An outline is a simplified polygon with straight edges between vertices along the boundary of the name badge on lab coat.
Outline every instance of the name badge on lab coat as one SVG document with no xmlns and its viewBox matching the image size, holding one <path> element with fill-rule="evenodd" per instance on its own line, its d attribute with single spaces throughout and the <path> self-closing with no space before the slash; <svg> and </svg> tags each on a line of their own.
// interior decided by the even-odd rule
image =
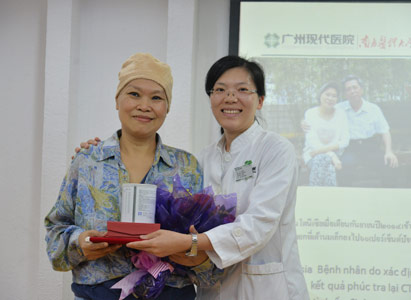
<svg viewBox="0 0 411 300">
<path fill-rule="evenodd" d="M 235 173 L 235 180 L 238 181 L 245 180 L 249 178 L 252 178 L 254 173 L 255 173 L 255 167 L 254 167 L 250 164 L 246 164 L 240 167 L 237 167 L 234 169 Z"/>
</svg>

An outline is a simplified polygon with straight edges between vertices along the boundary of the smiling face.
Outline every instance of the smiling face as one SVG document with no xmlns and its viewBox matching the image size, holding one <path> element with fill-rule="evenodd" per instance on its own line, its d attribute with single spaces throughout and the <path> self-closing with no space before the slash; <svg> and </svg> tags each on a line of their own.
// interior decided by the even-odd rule
<svg viewBox="0 0 411 300">
<path fill-rule="evenodd" d="M 338 93 L 336 89 L 332 87 L 329 87 L 321 93 L 320 98 L 320 105 L 326 109 L 333 109 L 338 99 Z"/>
<path fill-rule="evenodd" d="M 351 79 L 353 80 L 346 81 L 344 85 L 345 91 L 345 95 L 347 99 L 350 103 L 354 104 L 362 101 L 363 91 L 362 87 L 356 79 Z"/>
<path fill-rule="evenodd" d="M 135 79 L 127 84 L 121 91 L 116 100 L 116 108 L 119 113 L 119 118 L 122 125 L 123 134 L 128 134 L 134 137 L 141 138 L 146 138 L 155 137 L 155 134 L 162 125 L 165 119 L 167 112 L 167 106 L 166 95 L 163 88 L 154 81 L 145 79 Z"/>
<path fill-rule="evenodd" d="M 228 70 L 221 75 L 215 83 L 213 89 L 215 91 L 224 90 L 224 93 L 211 93 L 210 98 L 212 111 L 217 121 L 224 130 L 224 133 L 231 139 L 233 139 L 249 128 L 253 124 L 256 110 L 262 108 L 264 97 L 255 93 L 256 87 L 250 75 L 245 68 L 237 67 Z M 243 93 L 244 90 L 253 91 L 249 93 Z"/>
</svg>

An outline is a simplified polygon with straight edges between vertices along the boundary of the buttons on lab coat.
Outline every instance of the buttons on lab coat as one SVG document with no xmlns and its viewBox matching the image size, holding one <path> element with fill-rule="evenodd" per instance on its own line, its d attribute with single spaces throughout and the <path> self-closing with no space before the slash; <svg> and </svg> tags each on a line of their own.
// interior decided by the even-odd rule
<svg viewBox="0 0 411 300">
<path fill-rule="evenodd" d="M 230 162 L 231 160 L 231 154 L 229 152 L 225 152 L 223 156 L 225 162 Z"/>
<path fill-rule="evenodd" d="M 236 228 L 233 230 L 233 234 L 237 237 L 241 237 L 243 235 L 243 231 L 242 228 L 237 227 L 238 228 Z"/>
</svg>

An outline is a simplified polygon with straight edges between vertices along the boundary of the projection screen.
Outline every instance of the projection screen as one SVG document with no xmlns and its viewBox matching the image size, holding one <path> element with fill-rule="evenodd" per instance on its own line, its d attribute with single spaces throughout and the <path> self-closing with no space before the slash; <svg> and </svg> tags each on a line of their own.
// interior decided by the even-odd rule
<svg viewBox="0 0 411 300">
<path fill-rule="evenodd" d="M 300 177 L 296 213 L 296 221 L 300 255 L 311 300 L 411 300 L 411 2 L 313 2 L 237 1 L 231 0 L 230 52 L 256 61 L 263 66 L 266 76 L 266 95 L 262 112 L 266 128 L 285 136 L 294 144 L 300 165 Z M 327 175 L 318 181 L 323 165 L 314 165 L 315 152 L 306 151 L 316 125 L 312 118 L 317 118 L 320 110 L 323 85 L 331 82 L 338 88 L 336 109 L 344 114 L 346 129 L 336 126 L 333 131 L 324 127 L 313 135 L 321 136 L 319 142 L 325 144 L 324 137 L 348 130 L 348 144 L 328 152 L 323 157 L 328 164 Z M 362 106 L 349 109 L 355 95 L 348 82 L 360 87 Z M 374 131 L 372 147 L 362 148 L 372 138 L 361 136 L 371 123 Z M 343 157 L 345 152 L 363 158 L 352 165 Z M 365 119 L 371 112 L 378 115 L 379 122 Z M 375 164 L 365 164 L 371 156 L 375 158 Z M 362 157 L 357 149 L 366 149 L 366 155 Z M 342 82 L 348 76 L 356 80 Z"/>
</svg>

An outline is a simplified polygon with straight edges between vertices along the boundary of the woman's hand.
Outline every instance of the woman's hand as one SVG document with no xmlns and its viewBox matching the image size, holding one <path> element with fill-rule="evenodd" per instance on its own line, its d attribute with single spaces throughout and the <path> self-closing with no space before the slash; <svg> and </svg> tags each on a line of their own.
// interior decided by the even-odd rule
<svg viewBox="0 0 411 300">
<path fill-rule="evenodd" d="M 181 265 L 188 266 L 196 266 L 201 264 L 208 259 L 208 254 L 204 251 L 198 251 L 198 252 L 197 256 L 188 256 L 187 257 L 186 252 L 177 253 L 169 256 L 170 259 L 175 262 Z M 197 230 L 195 229 L 194 225 L 191 225 L 189 229 L 190 233 L 194 233 L 198 234 Z"/>
<path fill-rule="evenodd" d="M 141 237 L 144 241 L 133 242 L 126 244 L 127 247 L 148 252 L 158 257 L 163 257 L 182 252 L 184 252 L 191 248 L 191 235 L 187 234 L 183 234 L 171 231 L 165 230 L 158 230 L 154 232 L 146 235 L 142 235 Z"/>
<path fill-rule="evenodd" d="M 398 160 L 396 156 L 392 151 L 389 151 L 385 153 L 384 158 L 385 165 L 387 165 L 391 167 L 392 168 L 394 168 L 398 167 Z"/>
<path fill-rule="evenodd" d="M 95 260 L 102 257 L 115 252 L 122 246 L 120 245 L 110 245 L 106 242 L 98 243 L 93 243 L 85 240 L 87 237 L 100 236 L 104 236 L 106 232 L 102 232 L 94 230 L 83 231 L 79 236 L 78 241 L 81 248 L 85 257 L 89 260 Z"/>
<path fill-rule="evenodd" d="M 320 152 L 316 150 L 314 150 L 309 153 L 312 158 L 319 154 L 320 154 Z"/>
<path fill-rule="evenodd" d="M 311 129 L 311 127 L 307 121 L 303 119 L 302 121 L 301 119 L 300 125 L 302 130 L 306 133 Z"/>
<path fill-rule="evenodd" d="M 196 266 L 201 264 L 208 259 L 208 256 L 205 251 L 198 251 L 198 252 L 197 256 L 186 256 L 185 252 L 178 253 L 170 255 L 169 257 L 172 261 L 181 265 L 188 266 Z"/>
<path fill-rule="evenodd" d="M 332 161 L 335 167 L 335 169 L 340 170 L 342 169 L 342 164 L 340 159 L 339 159 L 337 155 L 333 155 L 335 156 L 332 156 Z"/>
<path fill-rule="evenodd" d="M 90 139 L 86 142 L 84 142 L 80 143 L 80 147 L 76 147 L 75 149 L 75 153 L 77 153 L 82 149 L 88 149 L 90 145 L 95 145 L 95 146 L 100 142 L 101 142 L 100 138 L 96 137 L 94 139 Z M 74 157 L 75 156 L 72 156 L 72 160 Z"/>
</svg>

